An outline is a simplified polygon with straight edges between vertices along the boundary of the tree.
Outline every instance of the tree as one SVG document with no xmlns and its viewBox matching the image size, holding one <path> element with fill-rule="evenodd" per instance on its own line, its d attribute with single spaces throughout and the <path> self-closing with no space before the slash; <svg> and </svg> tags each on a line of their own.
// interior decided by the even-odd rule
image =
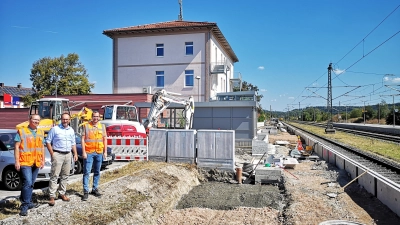
<svg viewBox="0 0 400 225">
<path fill-rule="evenodd" d="M 390 112 L 390 110 L 387 104 L 383 99 L 378 107 L 379 112 L 378 113 L 378 118 L 382 119 L 387 117 Z"/>
<path fill-rule="evenodd" d="M 362 109 L 358 108 L 354 108 L 350 113 L 350 118 L 357 118 L 362 117 Z"/>
<path fill-rule="evenodd" d="M 33 87 L 37 92 L 31 96 L 33 99 L 37 99 L 45 95 L 67 95 L 80 95 L 89 94 L 94 87 L 94 83 L 89 83 L 88 76 L 85 68 L 79 60 L 79 55 L 70 52 L 65 58 L 62 54 L 60 57 L 52 58 L 48 57 L 42 58 L 33 63 L 33 66 L 31 70 L 30 78 Z M 23 101 L 28 103 L 31 99 L 28 97 L 24 97 Z"/>
<path fill-rule="evenodd" d="M 233 92 L 237 92 L 241 90 L 241 91 L 256 91 L 258 92 L 259 90 L 257 86 L 250 83 L 248 83 L 245 81 L 242 82 L 242 87 L 240 90 L 240 87 L 233 87 Z M 263 95 L 256 95 L 256 101 L 259 102 L 260 102 L 263 97 Z M 262 109 L 261 103 L 257 109 L 258 113 L 261 114 L 262 114 L 263 109 Z"/>
<path fill-rule="evenodd" d="M 393 113 L 395 113 L 395 119 L 395 123 L 396 125 L 400 125 L 400 107 L 395 108 L 397 109 L 396 112 L 394 112 L 393 108 L 389 113 L 386 118 L 386 124 L 389 125 L 393 125 Z"/>
<path fill-rule="evenodd" d="M 366 120 L 370 120 L 374 118 L 376 118 L 376 111 L 374 110 L 372 106 L 366 106 L 365 109 L 365 114 Z"/>
</svg>

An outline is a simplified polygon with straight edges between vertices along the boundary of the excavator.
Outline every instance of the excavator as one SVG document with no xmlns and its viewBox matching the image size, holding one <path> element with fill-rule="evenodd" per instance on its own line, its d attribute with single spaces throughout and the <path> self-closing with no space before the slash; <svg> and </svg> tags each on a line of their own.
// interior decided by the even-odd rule
<svg viewBox="0 0 400 225">
<path fill-rule="evenodd" d="M 183 117 L 185 129 L 191 129 L 192 127 L 194 108 L 194 101 L 192 96 L 187 100 L 175 97 L 180 94 L 165 91 L 163 89 L 158 91 L 153 95 L 151 107 L 147 118 L 143 124 L 140 124 L 136 107 L 131 105 L 103 105 L 104 112 L 100 122 L 106 126 L 107 136 L 133 136 L 146 137 L 148 133 L 149 128 L 153 127 L 157 127 L 158 116 L 172 103 L 184 105 Z M 71 107 L 69 105 L 69 100 L 64 98 L 42 98 L 32 103 L 28 115 L 37 114 L 41 116 L 41 120 L 38 127 L 44 130 L 46 135 L 52 127 L 60 123 L 62 113 L 71 114 L 71 109 L 83 103 L 81 103 Z M 82 125 L 88 122 L 92 119 L 92 115 L 93 111 L 89 108 L 83 107 L 79 112 L 71 115 L 71 125 L 77 133 L 82 133 Z M 17 129 L 28 126 L 30 122 L 26 121 L 15 126 Z"/>
<path fill-rule="evenodd" d="M 157 123 L 159 115 L 167 108 L 168 108 L 171 103 L 175 103 L 183 105 L 184 109 L 182 115 L 184 122 L 184 129 L 191 129 L 193 123 L 194 105 L 194 101 L 193 96 L 190 96 L 188 100 L 176 97 L 181 94 L 170 92 L 165 91 L 167 90 L 161 89 L 154 94 L 152 98 L 152 102 L 150 110 L 148 115 L 147 120 L 145 120 L 143 124 L 147 132 L 152 127 L 157 127 Z"/>
<path fill-rule="evenodd" d="M 46 135 L 52 127 L 59 123 L 61 119 L 61 115 L 64 113 L 70 113 L 69 100 L 64 98 L 42 98 L 32 103 L 30 107 L 29 114 L 30 115 L 36 114 L 40 116 L 41 120 L 37 128 L 43 129 Z M 28 127 L 30 121 L 26 121 L 15 126 L 17 130 L 24 127 Z"/>
</svg>

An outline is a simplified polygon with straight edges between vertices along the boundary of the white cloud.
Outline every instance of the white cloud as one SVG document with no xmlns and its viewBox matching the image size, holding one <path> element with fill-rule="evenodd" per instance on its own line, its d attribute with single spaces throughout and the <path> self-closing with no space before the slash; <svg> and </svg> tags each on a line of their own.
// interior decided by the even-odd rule
<svg viewBox="0 0 400 225">
<path fill-rule="evenodd" d="M 288 97 L 288 99 L 296 99 L 293 97 Z"/>
<path fill-rule="evenodd" d="M 276 102 L 277 100 L 276 99 L 272 99 L 271 102 Z"/>
<path fill-rule="evenodd" d="M 393 83 L 400 83 L 400 78 L 396 78 L 398 77 L 391 79 Z M 385 76 L 385 78 L 386 78 L 386 77 Z"/>
<path fill-rule="evenodd" d="M 259 92 L 267 92 L 267 89 L 259 89 Z"/>
<path fill-rule="evenodd" d="M 338 75 L 339 73 L 339 75 L 345 73 L 345 70 L 335 69 L 334 68 L 333 72 Z"/>
<path fill-rule="evenodd" d="M 264 66 L 260 66 L 259 65 L 258 70 L 264 70 Z"/>
</svg>

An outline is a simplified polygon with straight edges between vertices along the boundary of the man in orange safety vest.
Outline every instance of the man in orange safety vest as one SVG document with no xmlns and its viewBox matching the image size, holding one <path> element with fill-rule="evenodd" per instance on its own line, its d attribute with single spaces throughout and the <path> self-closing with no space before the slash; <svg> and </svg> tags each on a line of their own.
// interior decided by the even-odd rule
<svg viewBox="0 0 400 225">
<path fill-rule="evenodd" d="M 15 142 L 14 154 L 15 158 L 15 169 L 21 172 L 22 182 L 22 186 L 20 198 L 21 202 L 20 213 L 21 216 L 27 216 L 29 209 L 35 208 L 39 206 L 38 204 L 33 204 L 32 199 L 33 186 L 36 180 L 39 170 L 44 167 L 45 163 L 44 140 L 44 134 L 43 130 L 36 128 L 39 124 L 40 120 L 40 115 L 31 115 L 29 121 L 29 126 L 24 128 L 19 129 L 16 136 L 14 140 Z"/>
</svg>

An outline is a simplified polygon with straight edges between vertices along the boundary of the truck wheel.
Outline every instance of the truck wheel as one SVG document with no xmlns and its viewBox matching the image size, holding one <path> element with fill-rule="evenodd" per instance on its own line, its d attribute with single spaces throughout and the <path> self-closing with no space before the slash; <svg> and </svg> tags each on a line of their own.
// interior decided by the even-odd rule
<svg viewBox="0 0 400 225">
<path fill-rule="evenodd" d="M 3 175 L 3 182 L 6 188 L 7 189 L 12 191 L 19 190 L 22 188 L 22 179 L 19 172 L 12 168 L 10 168 L 6 170 Z"/>
</svg>

